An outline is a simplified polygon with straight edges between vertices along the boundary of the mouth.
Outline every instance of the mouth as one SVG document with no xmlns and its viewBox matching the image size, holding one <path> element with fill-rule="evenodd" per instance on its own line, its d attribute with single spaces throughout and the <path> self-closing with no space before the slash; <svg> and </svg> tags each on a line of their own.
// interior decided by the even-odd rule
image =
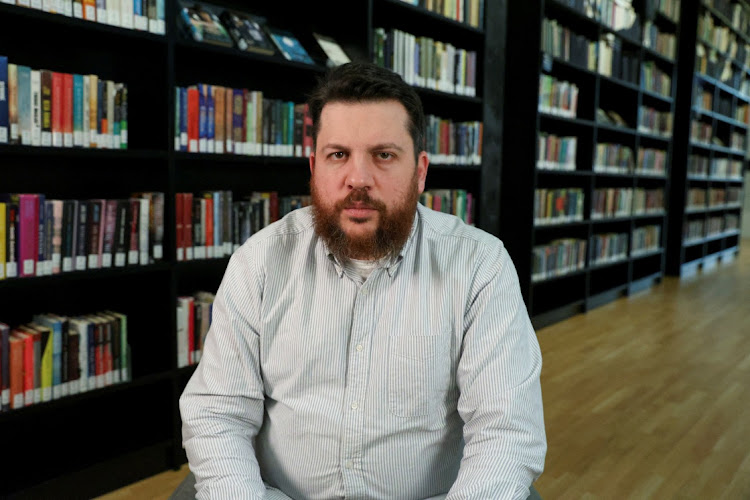
<svg viewBox="0 0 750 500">
<path fill-rule="evenodd" d="M 345 207 L 344 213 L 350 217 L 357 218 L 365 218 L 370 216 L 377 211 L 373 208 L 368 206 L 362 205 L 355 205 L 353 206 Z"/>
</svg>

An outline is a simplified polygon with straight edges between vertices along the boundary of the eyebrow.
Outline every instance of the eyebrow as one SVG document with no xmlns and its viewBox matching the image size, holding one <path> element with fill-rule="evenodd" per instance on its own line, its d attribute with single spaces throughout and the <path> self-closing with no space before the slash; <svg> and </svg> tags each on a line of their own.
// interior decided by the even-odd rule
<svg viewBox="0 0 750 500">
<path fill-rule="evenodd" d="M 368 148 L 368 151 L 378 151 L 388 149 L 392 149 L 403 153 L 404 149 L 395 143 L 380 143 L 382 144 L 377 144 Z M 323 150 L 330 150 L 328 149 L 336 150 L 349 151 L 350 148 L 339 144 L 333 143 L 329 143 L 322 147 Z"/>
</svg>

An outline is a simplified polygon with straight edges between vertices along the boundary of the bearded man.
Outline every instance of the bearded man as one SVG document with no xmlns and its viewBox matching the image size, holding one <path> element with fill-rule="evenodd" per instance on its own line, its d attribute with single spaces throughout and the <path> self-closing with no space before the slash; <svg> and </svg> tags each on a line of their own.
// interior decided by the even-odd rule
<svg viewBox="0 0 750 500">
<path fill-rule="evenodd" d="M 352 63 L 331 70 L 308 100 L 313 120 L 314 153 L 310 157 L 312 206 L 294 212 L 255 234 L 232 256 L 214 303 L 212 323 L 200 363 L 180 399 L 184 442 L 199 498 L 388 499 L 526 499 L 545 462 L 546 443 L 540 382 L 541 353 L 521 296 L 516 271 L 502 241 L 451 216 L 430 210 L 419 204 L 429 166 L 424 147 L 425 120 L 419 96 L 397 74 L 370 64 Z"/>
</svg>

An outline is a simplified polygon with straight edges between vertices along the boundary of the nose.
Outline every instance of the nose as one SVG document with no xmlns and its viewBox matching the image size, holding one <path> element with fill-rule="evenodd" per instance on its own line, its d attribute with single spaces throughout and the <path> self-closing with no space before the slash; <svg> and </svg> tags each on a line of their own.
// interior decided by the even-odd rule
<svg viewBox="0 0 750 500">
<path fill-rule="evenodd" d="M 349 165 L 349 170 L 347 176 L 347 186 L 349 190 L 358 189 L 370 189 L 372 186 L 374 181 L 372 160 L 368 154 L 355 154 L 353 153 L 350 158 Z"/>
</svg>

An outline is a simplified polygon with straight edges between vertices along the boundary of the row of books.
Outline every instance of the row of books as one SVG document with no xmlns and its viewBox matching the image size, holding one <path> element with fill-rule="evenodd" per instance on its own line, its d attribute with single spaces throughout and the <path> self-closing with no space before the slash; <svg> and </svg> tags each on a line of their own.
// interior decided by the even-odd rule
<svg viewBox="0 0 750 500">
<path fill-rule="evenodd" d="M 589 261 L 591 266 L 601 265 L 626 260 L 628 256 L 628 249 L 629 237 L 628 233 L 604 233 L 593 235 L 591 239 Z"/>
<path fill-rule="evenodd" d="M 725 56 L 736 61 L 739 65 L 746 66 L 750 66 L 750 45 L 744 43 L 740 43 L 736 34 L 728 27 L 716 22 L 712 14 L 706 12 L 698 18 L 698 39 L 708 45 L 709 50 L 716 50 Z"/>
<path fill-rule="evenodd" d="M 164 214 L 164 196 L 162 192 L 134 193 L 130 199 L 57 200 L 47 199 L 44 194 L 30 193 L 0 195 L 0 246 L 0 278 L 33 277 L 83 270 L 148 264 L 161 260 L 163 256 Z"/>
<path fill-rule="evenodd" d="M 458 48 L 449 43 L 438 41 L 428 37 L 420 37 L 395 29 L 387 31 L 383 28 L 375 28 L 374 33 L 374 62 L 399 74 L 408 84 L 434 90 L 468 96 L 476 96 L 477 84 L 477 52 Z"/>
<path fill-rule="evenodd" d="M 688 190 L 687 205 L 687 209 L 703 210 L 707 207 L 711 208 L 731 206 L 740 206 L 742 198 L 742 187 L 730 187 L 728 188 L 691 188 Z"/>
<path fill-rule="evenodd" d="M 734 115 L 734 119 L 747 125 L 750 125 L 750 106 L 746 104 L 739 104 L 736 109 Z"/>
<path fill-rule="evenodd" d="M 742 151 L 746 150 L 746 136 L 745 132 L 732 131 L 730 135 L 730 148 L 735 150 Z"/>
<path fill-rule="evenodd" d="M 594 169 L 595 172 L 606 173 L 628 173 L 633 172 L 634 168 L 635 156 L 632 148 L 621 144 L 605 143 L 599 143 L 596 147 L 596 151 Z"/>
<path fill-rule="evenodd" d="M 317 64 L 295 34 L 287 30 L 268 25 L 264 17 L 242 11 L 230 9 L 192 0 L 179 0 L 179 8 L 178 23 L 183 33 L 191 40 L 269 56 L 282 55 L 286 60 L 314 65 Z M 349 62 L 349 57 L 333 38 L 313 32 L 313 36 L 326 56 L 326 65 L 333 66 Z"/>
<path fill-rule="evenodd" d="M 3 3 L 36 9 L 51 13 L 92 21 L 114 26 L 142 31 L 149 31 L 156 34 L 165 34 L 165 0 L 0 0 Z"/>
<path fill-rule="evenodd" d="M 667 156 L 666 151 L 652 148 L 639 148 L 637 163 L 635 169 L 635 174 L 643 175 L 664 176 L 666 173 L 666 164 Z"/>
<path fill-rule="evenodd" d="M 575 118 L 577 115 L 577 109 L 579 89 L 576 84 L 563 80 L 559 80 L 551 75 L 541 74 L 539 84 L 539 98 L 538 109 L 540 112 L 568 118 Z"/>
<path fill-rule="evenodd" d="M 575 33 L 571 29 L 560 24 L 557 20 L 544 18 L 542 28 L 542 37 L 541 50 L 545 53 L 562 60 L 566 61 L 579 67 L 594 71 L 596 67 L 597 44 L 584 36 Z"/>
<path fill-rule="evenodd" d="M 666 97 L 671 97 L 672 91 L 672 77 L 662 70 L 652 61 L 645 61 L 642 66 L 640 87 L 647 91 L 659 94 Z"/>
<path fill-rule="evenodd" d="M 598 46 L 599 54 L 597 66 L 597 70 L 599 74 L 634 84 L 638 83 L 639 67 L 640 62 L 638 52 L 623 49 L 621 40 L 614 35 L 610 33 L 601 36 Z"/>
<path fill-rule="evenodd" d="M 715 10 L 721 13 L 725 18 L 729 20 L 733 28 L 749 37 L 750 35 L 750 8 L 744 3 L 733 0 L 710 0 L 705 3 L 710 6 Z"/>
<path fill-rule="evenodd" d="M 176 88 L 175 127 L 174 147 L 176 151 L 223 154 L 228 153 L 250 155 L 297 157 L 309 156 L 312 148 L 312 120 L 307 105 L 263 97 L 263 91 L 237 89 L 207 84 L 199 84 L 194 86 Z"/>
<path fill-rule="evenodd" d="M 176 252 L 178 261 L 216 258 L 222 258 L 230 255 L 253 234 L 294 210 L 310 204 L 310 197 L 306 195 L 298 196 L 279 196 L 278 192 L 254 192 L 237 200 L 231 191 L 206 191 L 199 193 L 177 193 L 175 202 L 176 212 Z"/>
<path fill-rule="evenodd" d="M 197 364 L 200 360 L 205 339 L 210 327 L 212 317 L 213 303 L 216 297 L 212 292 L 200 291 L 190 295 L 182 295 L 177 298 L 176 312 L 177 316 L 177 367 L 181 368 L 187 366 Z"/>
<path fill-rule="evenodd" d="M 673 114 L 669 111 L 662 111 L 646 106 L 641 106 L 639 110 L 638 131 L 666 137 L 671 137 L 673 128 Z"/>
<path fill-rule="evenodd" d="M 577 137 L 572 136 L 564 137 L 559 137 L 553 134 L 548 134 L 540 131 L 538 138 L 537 157 L 537 168 L 543 170 L 572 171 L 576 170 L 576 163 Z"/>
<path fill-rule="evenodd" d="M 703 239 L 721 235 L 727 235 L 736 234 L 739 227 L 739 219 L 737 215 L 729 214 L 722 216 L 713 216 L 706 219 L 700 219 L 690 220 L 683 227 L 683 244 L 691 244 L 702 241 Z"/>
<path fill-rule="evenodd" d="M 534 225 L 537 226 L 557 224 L 579 221 L 583 221 L 584 215 L 584 194 L 582 188 L 562 188 L 552 189 L 543 188 L 535 190 L 534 211 Z"/>
<path fill-rule="evenodd" d="M 713 128 L 711 123 L 707 123 L 696 120 L 691 121 L 691 139 L 696 142 L 710 144 L 713 136 Z"/>
<path fill-rule="evenodd" d="M 425 149 L 429 155 L 431 162 L 438 164 L 473 165 L 481 165 L 483 123 L 479 121 L 465 122 L 455 122 L 432 115 L 426 115 L 426 140 Z"/>
<path fill-rule="evenodd" d="M 475 28 L 482 28 L 484 25 L 484 0 L 401 0 L 406 3 L 426 9 L 456 21 L 466 23 Z"/>
<path fill-rule="evenodd" d="M 128 112 L 128 90 L 125 84 L 103 79 L 96 75 L 70 74 L 10 63 L 6 56 L 0 56 L 0 140 L 0 144 L 5 143 L 52 147 L 74 147 L 120 149 L 127 148 Z"/>
<path fill-rule="evenodd" d="M 433 189 L 424 191 L 420 196 L 419 202 L 426 207 L 436 211 L 455 215 L 468 225 L 475 225 L 476 215 L 476 199 L 473 194 L 462 189 Z"/>
<path fill-rule="evenodd" d="M 681 0 L 647 0 L 646 7 L 648 12 L 655 10 L 676 23 L 678 23 L 680 14 Z"/>
<path fill-rule="evenodd" d="M 646 21 L 644 26 L 643 39 L 643 45 L 648 48 L 653 50 L 665 57 L 672 60 L 676 59 L 677 38 L 674 33 L 664 32 L 660 31 L 656 25 L 651 21 Z"/>
<path fill-rule="evenodd" d="M 637 188 L 596 188 L 593 194 L 591 208 L 591 218 L 595 220 L 651 214 L 663 214 L 665 209 L 664 198 L 664 190 L 660 188 L 653 189 Z"/>
<path fill-rule="evenodd" d="M 713 93 L 704 89 L 700 83 L 695 83 L 694 99 L 693 106 L 699 110 L 712 111 L 713 107 Z"/>
<path fill-rule="evenodd" d="M 119 312 L 105 311 L 99 313 L 68 317 L 52 314 L 36 314 L 29 323 L 12 328 L 0 322 L 0 386 L 2 390 L 2 412 L 37 404 L 128 381 L 131 377 L 130 349 L 128 341 L 127 316 Z"/>
<path fill-rule="evenodd" d="M 590 266 L 596 266 L 627 258 L 628 234 L 603 233 L 592 237 L 589 247 L 585 239 L 575 238 L 563 238 L 553 240 L 546 244 L 535 246 L 532 251 L 532 282 L 538 282 L 584 270 L 586 266 L 587 248 L 591 249 L 589 254 Z M 660 248 L 660 225 L 650 225 L 637 228 L 632 231 L 630 239 L 630 257 L 637 257 L 644 254 L 656 251 Z"/>
<path fill-rule="evenodd" d="M 688 174 L 692 176 L 699 177 L 726 179 L 728 178 L 742 180 L 742 161 L 726 158 L 718 158 L 710 159 L 709 157 L 697 155 L 690 155 L 688 161 Z"/>
</svg>

